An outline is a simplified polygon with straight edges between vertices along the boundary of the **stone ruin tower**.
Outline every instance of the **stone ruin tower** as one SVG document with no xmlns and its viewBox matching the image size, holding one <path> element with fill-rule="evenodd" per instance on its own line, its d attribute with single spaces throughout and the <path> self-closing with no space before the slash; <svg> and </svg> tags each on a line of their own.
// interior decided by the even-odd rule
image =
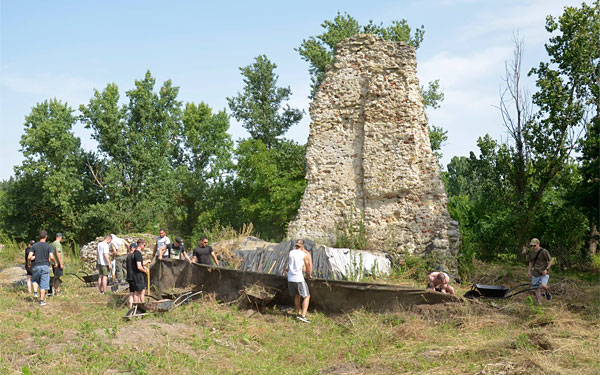
<svg viewBox="0 0 600 375">
<path fill-rule="evenodd" d="M 450 271 L 456 271 L 456 254 L 459 240 L 458 225 L 449 215 L 447 208 L 447 198 L 437 159 L 431 149 L 427 122 L 417 77 L 415 48 L 404 43 L 387 41 L 372 35 L 360 34 L 338 43 L 336 57 L 310 107 L 311 123 L 306 155 L 307 163 L 307 185 L 297 217 L 288 227 L 289 238 L 308 238 L 318 241 L 335 242 L 336 228 L 351 216 L 358 222 L 362 218 L 370 248 L 387 252 L 396 257 L 406 252 L 433 257 L 434 262 Z"/>
</svg>

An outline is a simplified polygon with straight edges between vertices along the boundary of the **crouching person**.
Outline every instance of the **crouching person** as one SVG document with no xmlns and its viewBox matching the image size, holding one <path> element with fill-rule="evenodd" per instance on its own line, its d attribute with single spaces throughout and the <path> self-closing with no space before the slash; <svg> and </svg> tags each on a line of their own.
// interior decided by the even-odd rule
<svg viewBox="0 0 600 375">
<path fill-rule="evenodd" d="M 312 279 L 312 258 L 309 252 L 304 249 L 304 240 L 298 240 L 294 248 L 290 251 L 288 259 L 288 267 L 286 268 L 289 292 L 294 299 L 295 306 L 297 313 L 296 319 L 306 323 L 311 323 L 306 317 L 310 299 L 310 295 L 309 290 L 304 278 L 303 270 L 305 270 L 308 279 Z"/>
<path fill-rule="evenodd" d="M 443 272 L 433 272 L 429 274 L 428 279 L 429 283 L 428 284 L 427 289 L 433 289 L 436 291 L 453 295 L 456 295 L 453 287 L 449 285 L 450 279 L 449 275 Z"/>
</svg>

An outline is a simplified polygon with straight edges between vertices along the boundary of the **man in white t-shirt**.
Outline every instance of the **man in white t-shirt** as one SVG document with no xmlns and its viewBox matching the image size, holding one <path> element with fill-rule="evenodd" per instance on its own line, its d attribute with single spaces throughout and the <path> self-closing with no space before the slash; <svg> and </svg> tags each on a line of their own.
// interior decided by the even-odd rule
<svg viewBox="0 0 600 375">
<path fill-rule="evenodd" d="M 167 249 L 167 245 L 170 244 L 170 239 L 166 236 L 166 232 L 164 229 L 160 229 L 159 233 L 159 237 L 157 238 L 154 250 L 154 254 L 153 257 L 158 257 L 159 260 L 162 260 L 163 256 L 165 256 L 169 257 L 169 250 Z"/>
<path fill-rule="evenodd" d="M 303 275 L 303 271 L 305 271 L 308 279 L 312 279 L 312 258 L 310 253 L 304 249 L 304 241 L 300 239 L 297 240 L 294 248 L 290 251 L 288 259 L 288 267 L 286 268 L 288 284 L 288 288 L 291 296 L 294 297 L 294 301 L 297 314 L 296 318 L 301 321 L 306 323 L 310 323 L 310 320 L 306 318 L 307 309 L 308 309 L 310 298 L 309 290 Z"/>
<path fill-rule="evenodd" d="M 109 273 L 112 273 L 112 266 L 110 258 L 110 254 L 109 245 L 112 239 L 111 235 L 106 235 L 104 240 L 98 244 L 97 253 L 97 268 L 99 273 L 98 284 L 98 288 L 101 294 L 105 294 L 107 289 L 108 277 Z"/>
</svg>

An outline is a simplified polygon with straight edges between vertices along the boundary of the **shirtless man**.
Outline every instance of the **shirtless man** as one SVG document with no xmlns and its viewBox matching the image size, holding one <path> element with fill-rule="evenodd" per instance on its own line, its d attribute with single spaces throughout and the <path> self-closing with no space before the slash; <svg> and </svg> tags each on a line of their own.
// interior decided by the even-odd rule
<svg viewBox="0 0 600 375">
<path fill-rule="evenodd" d="M 428 283 L 427 289 L 433 289 L 440 292 L 455 295 L 455 292 L 453 287 L 449 285 L 450 277 L 446 273 L 442 272 L 431 272 L 428 277 L 429 285 Z"/>
</svg>

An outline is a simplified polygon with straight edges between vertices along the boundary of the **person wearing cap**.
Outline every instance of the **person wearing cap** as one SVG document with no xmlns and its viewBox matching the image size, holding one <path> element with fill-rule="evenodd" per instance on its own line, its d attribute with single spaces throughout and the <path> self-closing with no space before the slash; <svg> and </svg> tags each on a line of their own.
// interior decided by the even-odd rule
<svg viewBox="0 0 600 375">
<path fill-rule="evenodd" d="M 296 319 L 306 323 L 310 323 L 310 321 L 306 316 L 310 300 L 310 295 L 308 287 L 304 278 L 303 271 L 305 271 L 308 279 L 312 279 L 312 258 L 310 253 L 304 249 L 304 241 L 300 239 L 296 241 L 293 249 L 289 252 L 288 261 L 288 265 L 286 269 L 289 293 L 294 299 L 295 306 L 297 313 Z"/>
<path fill-rule="evenodd" d="M 25 267 L 27 275 L 27 282 L 28 294 L 30 295 L 32 292 L 32 286 L 34 290 L 34 298 L 37 298 L 37 293 L 38 287 L 37 283 L 33 284 L 32 281 L 32 274 L 31 261 L 27 258 L 29 257 L 29 253 L 32 252 L 32 246 L 35 242 L 34 240 L 30 240 L 28 246 L 25 250 Z"/>
<path fill-rule="evenodd" d="M 531 283 L 533 287 L 536 287 L 535 292 L 538 304 L 541 305 L 541 291 L 544 290 L 544 294 L 547 300 L 551 300 L 552 298 L 548 284 L 549 278 L 549 270 L 553 263 L 553 259 L 548 251 L 540 246 L 540 240 L 534 237 L 530 242 L 531 252 L 530 250 L 529 258 L 528 277 L 531 278 Z"/>
<path fill-rule="evenodd" d="M 178 259 L 183 260 L 184 257 L 189 263 L 191 260 L 187 253 L 185 252 L 185 248 L 184 243 L 182 238 L 176 237 L 174 242 L 166 245 L 168 257 L 172 259 Z"/>
<path fill-rule="evenodd" d="M 62 252 L 62 246 L 61 242 L 63 238 L 63 234 L 59 232 L 56 235 L 55 241 L 52 244 L 53 249 L 55 258 L 57 263 L 53 268 L 53 285 L 54 295 L 61 295 L 61 286 L 62 282 L 60 278 L 64 275 L 64 266 Z"/>
<path fill-rule="evenodd" d="M 40 289 L 40 294 L 39 303 L 41 307 L 47 304 L 44 300 L 46 290 L 50 289 L 49 281 L 50 277 L 49 266 L 51 261 L 55 267 L 57 264 L 53 252 L 53 248 L 47 241 L 48 235 L 46 230 L 41 230 L 39 233 L 39 241 L 32 245 L 32 251 L 29 253 L 28 258 L 31 262 L 32 268 L 32 281 L 38 284 Z"/>
</svg>

